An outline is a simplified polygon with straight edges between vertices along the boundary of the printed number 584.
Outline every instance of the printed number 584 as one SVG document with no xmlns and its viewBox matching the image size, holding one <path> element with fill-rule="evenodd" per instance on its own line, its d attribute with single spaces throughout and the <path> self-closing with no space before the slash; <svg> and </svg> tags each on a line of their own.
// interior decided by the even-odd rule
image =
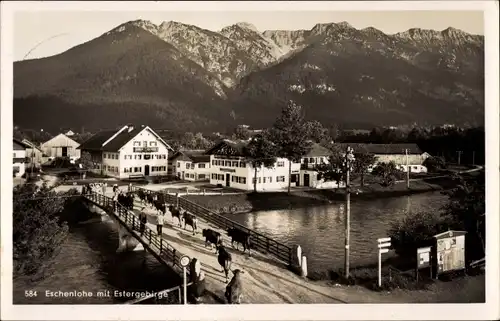
<svg viewBox="0 0 500 321">
<path fill-rule="evenodd" d="M 37 291 L 29 290 L 30 291 L 26 290 L 25 291 L 25 297 L 37 297 Z"/>
</svg>

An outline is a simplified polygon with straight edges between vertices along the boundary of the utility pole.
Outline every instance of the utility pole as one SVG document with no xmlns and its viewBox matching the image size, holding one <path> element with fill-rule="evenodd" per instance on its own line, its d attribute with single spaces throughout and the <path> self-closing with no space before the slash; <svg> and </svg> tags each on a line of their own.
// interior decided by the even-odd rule
<svg viewBox="0 0 500 321">
<path fill-rule="evenodd" d="M 458 155 L 458 165 L 460 165 L 460 163 L 462 151 L 457 151 Z"/>
<path fill-rule="evenodd" d="M 345 274 L 346 279 L 349 278 L 350 273 L 349 272 L 349 258 L 350 252 L 349 248 L 350 240 L 350 171 L 351 163 L 353 155 L 353 150 L 349 147 L 347 147 L 345 159 L 346 165 L 346 206 L 345 229 L 345 264 L 344 268 Z"/>
<path fill-rule="evenodd" d="M 406 163 L 406 183 L 408 190 L 410 187 L 410 171 L 409 162 L 408 153 L 408 149 L 405 149 Z"/>
</svg>

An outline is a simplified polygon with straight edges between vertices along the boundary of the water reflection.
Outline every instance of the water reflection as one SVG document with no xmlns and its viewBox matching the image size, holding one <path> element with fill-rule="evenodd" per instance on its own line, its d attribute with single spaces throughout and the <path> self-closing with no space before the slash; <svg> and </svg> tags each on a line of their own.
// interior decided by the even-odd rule
<svg viewBox="0 0 500 321">
<path fill-rule="evenodd" d="M 284 243 L 291 245 L 300 244 L 304 251 L 308 256 L 309 270 L 323 270 L 342 267 L 344 258 L 344 214 L 341 209 L 342 201 L 328 205 L 288 210 L 264 211 L 234 215 L 230 215 L 230 218 L 248 227 L 265 233 Z M 439 211 L 447 198 L 438 192 L 434 192 L 403 197 L 364 201 L 351 201 L 351 250 L 350 257 L 352 266 L 374 263 L 377 259 L 376 244 L 377 238 L 386 237 L 391 223 L 410 212 L 425 211 Z"/>
</svg>

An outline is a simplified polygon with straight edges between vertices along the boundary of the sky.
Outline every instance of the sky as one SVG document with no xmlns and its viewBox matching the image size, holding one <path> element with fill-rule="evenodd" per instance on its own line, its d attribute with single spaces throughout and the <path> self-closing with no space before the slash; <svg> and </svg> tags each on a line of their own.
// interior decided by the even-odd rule
<svg viewBox="0 0 500 321">
<path fill-rule="evenodd" d="M 148 20 L 156 24 L 166 21 L 177 21 L 182 23 L 195 25 L 201 28 L 216 31 L 238 22 L 247 22 L 252 24 L 260 31 L 282 29 L 289 30 L 310 29 L 317 23 L 339 22 L 346 21 L 358 29 L 372 26 L 386 33 L 391 34 L 415 28 L 442 30 L 450 26 L 474 34 L 484 34 L 483 11 L 337 11 L 329 10 L 303 12 L 299 11 L 158 11 L 151 12 L 127 11 L 74 11 L 16 11 L 13 16 L 14 60 L 31 59 L 55 55 L 82 43 L 96 38 L 119 25 L 128 21 L 140 19 Z"/>
</svg>

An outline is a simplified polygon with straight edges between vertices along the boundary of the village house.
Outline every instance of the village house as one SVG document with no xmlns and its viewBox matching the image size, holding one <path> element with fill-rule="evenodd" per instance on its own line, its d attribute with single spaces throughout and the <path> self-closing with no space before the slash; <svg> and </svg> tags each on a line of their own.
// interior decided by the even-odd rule
<svg viewBox="0 0 500 321">
<path fill-rule="evenodd" d="M 83 156 L 82 163 L 89 167 L 89 171 L 99 174 L 123 179 L 154 176 L 167 176 L 167 168 L 168 154 L 172 149 L 154 130 L 147 126 L 143 127 L 135 127 L 131 125 L 127 125 L 118 130 L 107 130 L 99 132 L 83 143 L 79 148 Z"/>
<path fill-rule="evenodd" d="M 410 172 L 417 173 L 427 172 L 427 168 L 422 163 L 431 155 L 426 152 L 424 152 L 419 148 L 417 144 L 412 143 L 400 144 L 349 144 L 346 143 L 338 145 L 344 149 L 348 146 L 352 147 L 355 153 L 358 152 L 367 152 L 373 154 L 377 159 L 377 163 L 381 163 L 394 162 L 400 170 L 406 172 L 409 166 Z"/>
<path fill-rule="evenodd" d="M 210 155 L 206 155 L 204 150 L 180 150 L 173 155 L 171 159 L 172 160 L 173 172 L 179 179 L 190 181 L 198 181 L 209 180 L 210 174 Z"/>
<path fill-rule="evenodd" d="M 46 161 L 53 160 L 58 157 L 67 157 L 73 162 L 80 158 L 80 150 L 77 148 L 81 145 L 79 143 L 62 133 L 56 136 L 41 144 L 40 148 L 46 156 L 44 158 L 44 163 Z"/>
<path fill-rule="evenodd" d="M 233 141 L 226 139 L 220 142 L 206 152 L 210 157 L 210 184 L 215 185 L 250 191 L 254 189 L 254 182 L 256 181 L 258 191 L 278 191 L 288 188 L 289 172 L 289 161 L 284 158 L 278 158 L 273 166 L 269 168 L 261 166 L 257 169 L 257 174 L 255 178 L 255 169 L 252 165 L 250 159 L 244 155 L 244 148 L 249 141 Z M 292 163 L 292 176 L 297 180 L 300 173 L 300 163 Z"/>
<path fill-rule="evenodd" d="M 39 146 L 38 146 L 34 143 L 26 139 L 23 139 L 22 142 L 23 143 L 27 146 L 26 151 L 27 164 L 30 166 L 32 165 L 33 166 L 39 168 L 43 162 L 43 152 Z"/>
<path fill-rule="evenodd" d="M 300 186 L 318 188 L 333 188 L 338 187 L 337 182 L 331 181 L 326 181 L 323 179 L 319 178 L 318 173 L 315 169 L 316 166 L 329 163 L 329 158 L 332 152 L 329 149 L 322 146 L 320 144 L 314 143 L 311 148 L 311 149 L 301 160 L 300 174 L 299 179 L 295 185 Z"/>
<path fill-rule="evenodd" d="M 22 177 L 25 173 L 26 154 L 26 150 L 28 146 L 26 145 L 22 142 L 14 138 L 13 143 L 13 176 L 16 177 Z"/>
</svg>

